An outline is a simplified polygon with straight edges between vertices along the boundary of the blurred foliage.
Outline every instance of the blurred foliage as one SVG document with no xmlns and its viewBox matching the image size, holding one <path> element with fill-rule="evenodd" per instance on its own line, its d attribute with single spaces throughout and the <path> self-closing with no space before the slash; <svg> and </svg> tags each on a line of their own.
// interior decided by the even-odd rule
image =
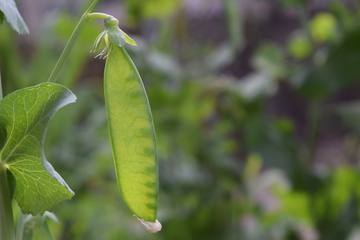
<svg viewBox="0 0 360 240">
<path fill-rule="evenodd" d="M 334 37 L 336 28 L 336 20 L 334 16 L 328 13 L 321 13 L 316 15 L 310 23 L 310 31 L 313 39 L 317 42 L 324 42 L 330 40 Z"/>
<path fill-rule="evenodd" d="M 161 19 L 169 16 L 174 13 L 179 6 L 180 6 L 181 2 L 180 0 L 170 0 L 172 1 L 164 0 L 149 0 L 145 1 L 133 0 L 125 0 L 125 4 L 127 11 L 129 15 L 129 19 L 130 23 L 136 24 L 145 19 L 150 19 L 154 18 L 157 19 Z"/>
<path fill-rule="evenodd" d="M 290 54 L 293 58 L 301 60 L 305 59 L 311 55 L 312 51 L 312 44 L 310 40 L 305 34 L 301 33 L 296 33 L 292 35 L 290 40 L 289 41 L 288 50 Z"/>
<path fill-rule="evenodd" d="M 47 154 L 57 169 L 76 192 L 75 198 L 54 208 L 60 223 L 48 222 L 49 228 L 55 239 L 172 239 L 225 239 L 234 240 L 273 239 L 330 240 L 346 239 L 353 240 L 360 236 L 360 175 L 359 171 L 360 149 L 359 61 L 360 57 L 359 5 L 354 1 L 329 1 L 320 5 L 308 0 L 263 1 L 268 8 L 261 8 L 253 1 L 237 5 L 235 1 L 175 1 L 153 0 L 143 1 L 127 0 L 121 2 L 127 17 L 126 25 L 134 34 L 140 47 L 131 48 L 131 53 L 140 69 L 148 91 L 156 127 L 160 160 L 160 220 L 163 224 L 163 231 L 155 236 L 146 234 L 118 197 L 107 134 L 101 83 L 103 62 L 89 58 L 88 52 L 99 30 L 97 25 L 90 26 L 82 33 L 69 61 L 63 71 L 62 82 L 73 89 L 78 97 L 78 103 L 63 110 L 51 123 L 47 139 Z M 69 14 L 69 9 L 64 9 L 47 21 L 36 41 L 17 37 L 3 25 L 0 30 L 0 64 L 6 92 L 40 82 L 46 79 L 77 19 Z"/>
</svg>

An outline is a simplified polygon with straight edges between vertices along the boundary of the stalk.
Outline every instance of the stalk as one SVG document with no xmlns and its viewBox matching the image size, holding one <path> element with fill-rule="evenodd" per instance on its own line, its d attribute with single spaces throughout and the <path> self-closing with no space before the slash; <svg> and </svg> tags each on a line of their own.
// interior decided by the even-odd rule
<svg viewBox="0 0 360 240">
<path fill-rule="evenodd" d="M 92 0 L 77 24 L 74 29 L 58 60 L 51 73 L 47 81 L 50 82 L 56 82 L 58 78 L 59 74 L 59 73 L 71 51 L 75 43 L 77 38 L 80 33 L 83 26 L 88 18 L 88 14 L 93 11 L 93 10 L 96 6 L 99 0 Z"/>
<path fill-rule="evenodd" d="M 88 16 L 89 18 L 98 19 L 105 19 L 103 20 L 110 18 L 115 18 L 112 16 L 104 13 L 94 12 L 93 13 L 89 13 Z"/>
<path fill-rule="evenodd" d="M 5 166 L 1 161 L 1 158 L 0 160 L 0 239 L 9 240 L 14 240 L 15 235 L 12 209 L 12 201 L 10 191 L 10 189 L 7 177 L 7 170 Z M 0 101 L 3 97 L 2 85 L 1 76 L 1 70 L 0 72 Z"/>
<path fill-rule="evenodd" d="M 239 11 L 238 1 L 236 0 L 226 0 L 225 4 L 227 17 L 228 26 L 228 30 L 230 35 L 231 48 L 232 46 L 233 50 L 237 50 L 242 48 L 244 43 L 243 34 L 243 20 L 240 12 Z"/>
<path fill-rule="evenodd" d="M 7 173 L 7 170 L 1 162 L 0 165 L 0 239 L 7 240 L 14 240 L 15 235 L 12 209 L 11 198 L 10 190 Z"/>
<path fill-rule="evenodd" d="M 1 70 L 0 73 L 0 101 L 3 97 L 3 92 L 2 87 L 1 74 Z"/>
</svg>

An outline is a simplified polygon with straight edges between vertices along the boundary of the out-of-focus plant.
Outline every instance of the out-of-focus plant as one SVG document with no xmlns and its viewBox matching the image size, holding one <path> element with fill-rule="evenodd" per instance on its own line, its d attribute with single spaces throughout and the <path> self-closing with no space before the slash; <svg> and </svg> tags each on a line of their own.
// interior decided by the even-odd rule
<svg viewBox="0 0 360 240">
<path fill-rule="evenodd" d="M 46 150 L 50 160 L 57 158 L 56 165 L 77 194 L 77 200 L 66 202 L 54 210 L 61 220 L 60 224 L 46 221 L 56 239 L 191 239 L 327 239 L 357 239 L 359 226 L 358 165 L 360 140 L 359 135 L 358 76 L 359 16 L 355 1 L 313 1 L 295 0 L 269 1 L 214 1 L 194 0 L 163 7 L 152 1 L 159 11 L 145 16 L 146 4 L 135 3 L 139 15 L 129 12 L 129 1 L 123 1 L 125 15 L 129 16 L 130 31 L 145 37 L 136 38 L 139 47 L 128 49 L 144 78 L 152 105 L 158 141 L 161 181 L 160 201 L 162 206 L 159 213 L 165 229 L 157 236 L 145 235 L 133 222 L 136 218 L 128 217 L 121 202 L 116 201 L 113 167 L 107 160 L 112 156 L 107 142 L 106 117 L 99 80 L 100 60 L 89 61 L 87 71 L 79 76 L 81 67 L 85 66 L 87 48 L 99 30 L 92 28 L 82 33 L 85 37 L 79 36 L 75 50 L 71 52 L 77 60 L 65 65 L 77 71 L 61 71 L 72 85 L 79 79 L 74 88 L 79 97 L 78 104 L 66 107 L 50 124 Z M 75 21 L 61 14 L 51 35 L 36 42 L 25 60 L 16 53 L 13 37 L 9 34 L 0 34 L 1 63 L 3 67 L 6 92 L 32 84 L 28 80 L 29 75 L 34 83 L 47 76 L 46 71 L 32 70 L 34 65 L 39 69 L 55 62 L 57 55 L 48 49 L 57 49 L 70 34 Z M 235 44 L 240 38 L 243 42 L 240 48 Z M 74 173 L 73 169 L 81 169 L 81 174 Z M 329 17 L 318 20 L 324 14 Z M 191 9 L 194 5 L 201 10 Z"/>
<path fill-rule="evenodd" d="M 161 18 L 169 16 L 180 6 L 181 6 L 181 1 L 179 0 L 174 0 L 170 1 L 164 0 L 150 0 L 145 2 L 141 2 L 136 0 L 125 0 L 125 4 L 128 10 L 129 18 L 130 23 L 136 23 L 144 19 L 153 18 L 157 18 L 161 19 Z"/>
</svg>

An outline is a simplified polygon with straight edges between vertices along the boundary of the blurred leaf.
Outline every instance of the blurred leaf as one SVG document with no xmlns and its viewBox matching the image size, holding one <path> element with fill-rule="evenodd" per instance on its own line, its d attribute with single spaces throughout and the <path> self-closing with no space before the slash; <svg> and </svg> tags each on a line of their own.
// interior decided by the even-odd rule
<svg viewBox="0 0 360 240">
<path fill-rule="evenodd" d="M 247 100 L 251 101 L 262 96 L 270 96 L 276 93 L 278 87 L 276 82 L 270 77 L 267 74 L 259 72 L 261 73 L 254 73 L 247 76 L 242 79 L 242 80 L 238 82 L 237 87 L 232 90 L 236 91 L 243 97 Z"/>
<path fill-rule="evenodd" d="M 182 1 L 178 0 L 148 0 L 144 1 L 134 0 L 126 0 L 125 3 L 129 13 L 130 21 L 135 22 L 137 22 L 142 19 L 145 18 L 145 19 L 152 18 L 160 19 L 168 16 L 174 13 L 178 8 Z"/>
<path fill-rule="evenodd" d="M 311 20 L 310 25 L 310 30 L 312 38 L 316 41 L 321 43 L 324 42 L 331 40 L 335 35 L 336 27 L 336 20 L 335 18 L 332 14 L 328 13 L 319 13 Z"/>
<path fill-rule="evenodd" d="M 109 129 L 112 146 L 118 185 L 126 203 L 136 216 L 145 220 L 155 222 L 157 213 L 157 192 L 158 194 L 157 158 L 154 127 L 150 107 L 141 78 L 134 64 L 124 48 L 120 48 L 116 46 L 112 46 L 107 58 L 104 76 L 104 82 L 105 100 L 107 112 Z"/>
<path fill-rule="evenodd" d="M 353 101 L 348 103 L 338 104 L 335 106 L 335 110 L 336 114 L 338 114 L 345 123 L 348 126 L 360 132 L 360 101 Z"/>
<path fill-rule="evenodd" d="M 256 154 L 251 154 L 247 159 L 247 160 L 244 171 L 244 178 L 246 181 L 250 181 L 252 180 L 259 175 L 262 165 L 262 159 L 260 155 Z"/>
<path fill-rule="evenodd" d="M 288 135 L 293 134 L 294 130 L 294 124 L 290 119 L 286 118 L 280 118 L 276 120 L 275 125 L 281 132 Z"/>
<path fill-rule="evenodd" d="M 175 78 L 178 78 L 181 72 L 181 67 L 179 63 L 173 58 L 158 51 L 155 50 L 153 51 L 144 52 L 145 58 L 147 62 L 153 69 L 168 75 Z"/>
<path fill-rule="evenodd" d="M 338 19 L 340 27 L 341 27 L 346 30 L 349 30 L 354 27 L 357 23 L 357 18 L 353 16 L 352 12 L 351 11 L 346 5 L 347 4 L 339 0 L 337 1 L 333 1 L 330 6 L 331 12 L 333 12 L 337 19 Z"/>
<path fill-rule="evenodd" d="M 312 220 L 310 209 L 310 204 L 308 194 L 304 193 L 293 192 L 292 194 L 286 195 L 281 198 L 282 206 L 283 204 L 282 209 L 283 213 L 287 215 L 298 219 L 304 221 L 309 222 L 313 221 Z"/>
<path fill-rule="evenodd" d="M 6 133 L 7 138 L 1 150 L 1 162 L 6 165 L 9 171 L 13 174 L 16 183 L 15 194 L 16 199 L 23 212 L 27 213 L 38 214 L 43 212 L 58 203 L 73 196 L 73 192 L 45 158 L 44 153 L 43 144 L 46 126 L 52 115 L 59 109 L 66 105 L 75 101 L 76 97 L 68 90 L 60 85 L 51 83 L 46 83 L 16 91 L 6 96 L 0 103 L 0 126 Z"/>
<path fill-rule="evenodd" d="M 11 26 L 14 30 L 21 34 L 24 34 L 29 32 L 25 22 L 24 21 L 19 12 L 14 1 L 15 0 L 3 0 L 1 1 L 0 2 L 0 11 L 5 17 L 7 21 Z M 1 15 L 0 19 L 2 19 Z"/>
<path fill-rule="evenodd" d="M 359 192 L 359 186 L 360 178 L 358 173 L 354 169 L 343 166 L 345 167 L 340 167 L 336 169 L 330 181 L 331 181 L 330 185 L 329 190 L 331 204 L 332 208 L 328 210 L 332 212 L 330 213 L 337 214 L 341 210 L 350 199 L 353 193 Z"/>
<path fill-rule="evenodd" d="M 227 44 L 223 44 L 210 52 L 206 58 L 205 56 L 205 62 L 209 69 L 214 71 L 215 70 L 220 69 L 229 64 L 234 60 L 235 53 L 234 49 Z"/>
<path fill-rule="evenodd" d="M 312 46 L 311 42 L 305 34 L 303 34 L 297 33 L 292 36 L 288 44 L 288 49 L 290 53 L 293 57 L 297 59 L 302 60 L 310 56 L 312 52 Z"/>
<path fill-rule="evenodd" d="M 275 45 L 271 44 L 265 44 L 260 47 L 257 50 L 252 59 L 252 63 L 255 68 L 260 71 L 264 73 L 266 73 L 271 77 L 275 79 L 282 78 L 286 74 L 285 61 L 283 50 L 279 47 Z"/>
<path fill-rule="evenodd" d="M 357 65 L 358 59 L 360 59 L 360 31 L 357 29 L 344 36 L 344 39 L 338 44 L 332 47 L 330 50 L 327 58 L 325 64 L 313 68 L 306 77 L 302 87 L 300 88 L 302 93 L 311 98 L 324 98 L 349 85 L 360 78 L 360 69 Z"/>
</svg>

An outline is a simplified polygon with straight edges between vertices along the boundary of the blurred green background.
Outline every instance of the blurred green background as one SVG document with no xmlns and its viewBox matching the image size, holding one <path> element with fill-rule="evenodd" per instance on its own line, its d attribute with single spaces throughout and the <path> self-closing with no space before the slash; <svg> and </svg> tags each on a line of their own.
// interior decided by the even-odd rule
<svg viewBox="0 0 360 240">
<path fill-rule="evenodd" d="M 59 219 L 59 223 L 49 222 L 55 239 L 122 240 L 158 239 L 163 240 L 227 240 L 284 239 L 315 240 L 360 239 L 360 2 L 355 0 L 102 0 L 97 10 L 119 17 L 121 27 L 138 41 L 139 47 L 128 48 L 143 77 L 151 101 L 157 134 L 160 160 L 160 192 L 159 219 L 163 225 L 163 231 L 153 236 L 144 231 L 121 200 L 116 185 L 110 146 L 108 141 L 102 89 L 102 77 L 104 61 L 93 58 L 89 52 L 101 27 L 100 22 L 86 25 L 61 74 L 61 82 L 72 89 L 78 97 L 77 103 L 61 111 L 53 120 L 48 133 L 46 150 L 48 158 L 77 194 L 74 198 L 57 206 L 53 211 Z M 87 3 L 83 0 L 20 0 L 18 5 L 32 33 L 27 36 L 18 36 L 5 25 L 0 26 L 0 66 L 6 93 L 46 80 L 66 41 Z"/>
</svg>

